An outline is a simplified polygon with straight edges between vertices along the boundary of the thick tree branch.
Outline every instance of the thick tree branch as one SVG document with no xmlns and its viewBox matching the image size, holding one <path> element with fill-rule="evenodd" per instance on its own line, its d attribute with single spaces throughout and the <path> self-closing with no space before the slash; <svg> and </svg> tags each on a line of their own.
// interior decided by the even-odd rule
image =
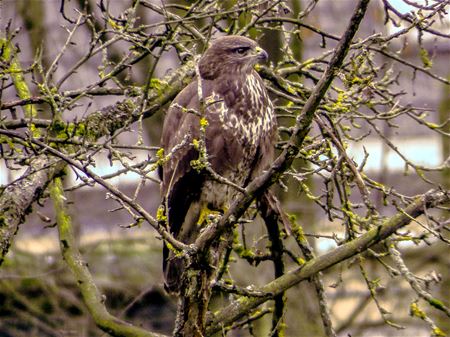
<svg viewBox="0 0 450 337">
<path fill-rule="evenodd" d="M 27 137 L 13 131 L 0 130 L 0 135 L 5 135 L 14 138 L 20 139 L 24 141 L 29 141 L 34 145 L 38 146 L 53 156 L 59 158 L 64 162 L 74 168 L 86 174 L 94 181 L 103 187 L 116 197 L 133 209 L 146 221 L 157 230 L 160 235 L 169 243 L 174 247 L 181 250 L 183 249 L 187 249 L 187 246 L 181 242 L 177 241 L 170 233 L 139 204 L 135 202 L 132 198 L 123 193 L 113 185 L 95 173 L 90 169 L 79 162 L 71 158 L 65 154 L 36 139 L 27 139 Z"/>
<path fill-rule="evenodd" d="M 28 213 L 31 205 L 40 195 L 57 171 L 62 165 L 52 166 L 59 161 L 55 158 L 49 159 L 41 155 L 33 159 L 30 166 L 22 177 L 13 184 L 4 189 L 0 194 L 0 266 L 9 249 L 12 239 L 17 231 L 20 224 Z M 16 54 L 16 49 L 10 42 L 0 38 L 0 61 L 9 64 L 9 69 L 18 96 L 22 99 L 28 99 L 31 95 L 30 91 L 24 77 L 22 68 Z M 36 117 L 37 111 L 33 105 L 24 106 L 24 115 L 29 119 Z M 39 131 L 34 129 L 35 136 L 39 135 Z M 29 193 L 21 193 L 19 192 L 29 189 Z M 30 121 L 29 125 L 34 126 Z"/>
<path fill-rule="evenodd" d="M 426 209 L 450 202 L 450 193 L 439 191 L 430 191 L 419 197 L 403 210 L 387 220 L 381 225 L 374 228 L 357 238 L 321 256 L 308 261 L 302 266 L 280 277 L 258 289 L 261 292 L 269 294 L 267 297 L 243 297 L 232 303 L 223 309 L 217 314 L 207 330 L 207 336 L 219 331 L 221 328 L 230 324 L 243 316 L 250 311 L 266 301 L 271 299 L 276 296 L 302 281 L 307 279 L 332 266 L 364 251 L 393 234 L 399 229 L 408 224 L 415 218 L 424 213 Z"/>
<path fill-rule="evenodd" d="M 98 327 L 112 336 L 123 337 L 121 336 L 134 337 L 163 337 L 163 335 L 152 333 L 141 328 L 134 326 L 111 315 L 107 310 L 104 304 L 105 300 L 98 290 L 87 266 L 76 246 L 73 234 L 71 219 L 67 212 L 61 178 L 55 178 L 50 188 L 50 194 L 54 204 L 58 227 L 61 251 L 64 259 L 75 279 L 83 297 L 84 302 Z"/>
<path fill-rule="evenodd" d="M 25 217 L 30 211 L 31 205 L 39 198 L 41 194 L 46 188 L 48 184 L 65 165 L 63 162 L 55 158 L 49 158 L 44 155 L 40 155 L 31 161 L 30 166 L 22 176 L 22 178 L 17 180 L 3 191 L 0 196 L 0 266 L 4 259 L 4 257 L 7 253 L 14 236 L 18 230 L 20 224 L 24 221 Z"/>
<path fill-rule="evenodd" d="M 31 206 L 41 195 L 51 180 L 57 175 L 62 173 L 65 164 L 51 156 L 41 155 L 32 160 L 27 171 L 16 181 L 1 192 L 0 199 L 0 266 L 4 259 L 4 257 L 8 251 L 14 236 L 25 217 L 29 212 Z M 93 140 L 111 134 L 135 121 L 139 118 L 136 99 L 128 99 L 106 107 L 88 116 L 77 124 L 85 126 L 85 136 Z M 167 103 L 171 101 L 176 95 L 191 79 L 196 72 L 192 61 L 182 66 L 164 79 L 164 91 L 159 88 L 150 88 L 148 108 L 144 113 L 144 117 L 149 117 L 159 110 Z"/>
</svg>

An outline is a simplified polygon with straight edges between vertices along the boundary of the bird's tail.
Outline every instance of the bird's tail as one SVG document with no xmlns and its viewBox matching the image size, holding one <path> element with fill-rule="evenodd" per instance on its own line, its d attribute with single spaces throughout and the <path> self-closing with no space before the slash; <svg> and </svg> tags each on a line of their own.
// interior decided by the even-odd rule
<svg viewBox="0 0 450 337">
<path fill-rule="evenodd" d="M 186 244 L 193 243 L 199 234 L 200 226 L 197 225 L 199 218 L 200 210 L 200 206 L 198 202 L 194 201 L 190 203 L 186 212 L 182 212 L 183 206 L 177 209 L 175 208 L 169 210 L 169 222 L 172 233 L 177 239 Z M 165 289 L 170 293 L 179 293 L 183 283 L 182 277 L 186 266 L 186 261 L 184 257 L 178 255 L 172 250 L 168 246 L 165 242 L 163 250 L 163 269 L 165 281 Z"/>
<path fill-rule="evenodd" d="M 164 243 L 163 253 L 164 257 L 163 262 L 164 280 L 165 278 L 164 287 L 167 292 L 172 294 L 176 294 L 180 292 L 182 280 L 181 277 L 185 269 L 185 260 L 181 257 L 177 257 Z"/>
</svg>

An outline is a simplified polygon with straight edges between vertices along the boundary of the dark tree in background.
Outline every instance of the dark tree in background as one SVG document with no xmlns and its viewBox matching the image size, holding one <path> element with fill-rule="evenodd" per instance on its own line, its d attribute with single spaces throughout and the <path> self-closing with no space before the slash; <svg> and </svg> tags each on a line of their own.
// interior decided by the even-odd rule
<svg viewBox="0 0 450 337">
<path fill-rule="evenodd" d="M 358 1 L 284 1 L 278 0 L 232 1 L 16 1 L 0 0 L 0 304 L 0 335 L 5 336 L 129 336 L 182 336 L 179 326 L 187 326 L 197 336 L 252 336 L 423 335 L 444 336 L 450 333 L 449 274 L 449 78 L 449 1 L 362 0 Z M 165 216 L 160 210 L 157 168 L 171 158 L 157 147 L 162 122 L 169 103 L 196 75 L 196 61 L 213 39 L 223 35 L 243 35 L 258 41 L 270 54 L 270 63 L 256 68 L 264 81 L 275 107 L 279 126 L 275 162 L 245 188 L 235 187 L 240 193 L 221 217 L 211 217 L 192 246 L 177 241 L 167 229 Z M 166 294 L 162 288 L 162 240 L 177 256 L 198 267 L 228 228 L 234 228 L 232 245 L 227 248 L 205 299 L 209 311 L 194 321 L 177 312 L 177 299 Z M 186 300 L 202 297 L 186 292 Z M 229 184 L 223 177 L 215 176 L 218 183 Z"/>
</svg>

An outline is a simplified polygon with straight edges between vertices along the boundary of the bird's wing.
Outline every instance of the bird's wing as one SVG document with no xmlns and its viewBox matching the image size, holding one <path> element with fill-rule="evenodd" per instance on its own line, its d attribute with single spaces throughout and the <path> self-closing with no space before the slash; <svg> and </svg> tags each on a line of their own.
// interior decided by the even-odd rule
<svg viewBox="0 0 450 337">
<path fill-rule="evenodd" d="M 192 168 L 191 161 L 198 158 L 198 153 L 192 144 L 193 139 L 199 138 L 199 117 L 192 113 L 187 112 L 182 108 L 191 109 L 198 109 L 199 102 L 197 92 L 197 86 L 195 80 L 181 92 L 176 98 L 169 109 L 165 119 L 162 133 L 161 144 L 166 156 L 170 154 L 170 157 L 160 168 L 159 174 L 162 181 L 161 190 L 161 194 L 168 209 L 166 210 L 171 231 L 176 237 L 179 232 L 184 219 L 191 203 L 198 197 L 201 190 L 202 180 L 202 175 Z"/>
<path fill-rule="evenodd" d="M 185 109 L 192 109 L 198 111 L 200 105 L 197 90 L 197 81 L 193 81 L 175 99 L 168 110 L 162 132 L 161 145 L 166 156 L 170 155 L 160 168 L 159 173 L 162 181 L 161 192 L 171 233 L 178 239 L 188 244 L 195 237 L 189 238 L 189 228 L 194 227 L 185 223 L 187 218 L 196 218 L 198 212 L 195 208 L 196 202 L 199 198 L 204 180 L 204 175 L 192 168 L 191 161 L 198 159 L 199 154 L 192 144 L 194 139 L 198 139 L 200 134 L 200 118 L 195 114 Z M 184 267 L 184 261 L 180 258 L 174 256 L 166 245 L 164 245 L 163 254 L 163 267 L 165 278 L 165 287 L 170 292 L 178 292 L 180 276 Z"/>
</svg>

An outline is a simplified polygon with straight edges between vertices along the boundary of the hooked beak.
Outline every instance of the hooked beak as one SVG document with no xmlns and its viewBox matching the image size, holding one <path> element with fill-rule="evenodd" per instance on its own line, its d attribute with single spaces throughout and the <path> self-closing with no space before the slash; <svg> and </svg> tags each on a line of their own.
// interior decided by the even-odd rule
<svg viewBox="0 0 450 337">
<path fill-rule="evenodd" d="M 268 61 L 268 53 L 263 49 L 259 47 L 256 47 L 255 49 L 256 55 L 259 61 L 260 60 L 261 60 L 265 62 Z"/>
</svg>

